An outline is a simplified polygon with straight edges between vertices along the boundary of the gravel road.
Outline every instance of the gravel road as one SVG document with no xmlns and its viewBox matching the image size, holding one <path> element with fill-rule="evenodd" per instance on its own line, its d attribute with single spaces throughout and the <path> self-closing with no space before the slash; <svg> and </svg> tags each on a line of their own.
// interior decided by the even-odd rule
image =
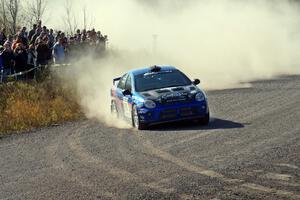
<svg viewBox="0 0 300 200">
<path fill-rule="evenodd" d="M 60 126 L 46 128 L 28 133 L 5 136 L 0 139 L 0 199 L 73 199 L 202 199 L 206 200 L 241 199 L 300 199 L 300 76 L 285 76 L 272 80 L 254 81 L 251 88 L 232 89 L 207 92 L 213 117 L 209 126 L 202 127 L 192 123 L 177 123 L 157 126 L 148 131 L 139 131 L 109 127 L 100 122 L 89 120 L 65 124 Z"/>
</svg>

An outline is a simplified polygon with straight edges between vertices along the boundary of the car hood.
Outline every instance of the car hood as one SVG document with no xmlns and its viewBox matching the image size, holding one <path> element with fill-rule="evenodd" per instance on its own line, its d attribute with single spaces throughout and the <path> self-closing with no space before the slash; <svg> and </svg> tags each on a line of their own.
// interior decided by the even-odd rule
<svg viewBox="0 0 300 200">
<path fill-rule="evenodd" d="M 187 86 L 171 87 L 158 89 L 142 92 L 139 94 L 146 100 L 152 100 L 161 102 L 165 102 L 169 103 L 174 102 L 185 101 L 193 99 L 195 94 L 201 90 L 197 87 L 193 85 L 191 85 Z"/>
</svg>

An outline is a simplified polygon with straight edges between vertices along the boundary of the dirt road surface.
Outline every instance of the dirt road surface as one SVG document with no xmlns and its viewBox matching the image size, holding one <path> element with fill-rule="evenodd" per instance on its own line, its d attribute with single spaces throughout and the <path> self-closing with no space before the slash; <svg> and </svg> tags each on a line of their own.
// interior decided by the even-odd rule
<svg viewBox="0 0 300 200">
<path fill-rule="evenodd" d="M 238 199 L 261 199 L 265 200 L 284 199 L 300 199 L 300 76 L 284 76 L 277 79 L 252 82 L 251 88 L 221 90 L 208 92 L 212 116 L 212 120 L 209 126 L 202 127 L 192 123 L 177 123 L 158 126 L 148 131 L 138 131 L 130 129 L 120 129 L 109 127 L 100 122 L 88 120 L 37 130 L 33 132 L 2 137 L 0 141 L 0 200 L 13 199 L 118 199 L 200 199 L 209 200 Z"/>
</svg>

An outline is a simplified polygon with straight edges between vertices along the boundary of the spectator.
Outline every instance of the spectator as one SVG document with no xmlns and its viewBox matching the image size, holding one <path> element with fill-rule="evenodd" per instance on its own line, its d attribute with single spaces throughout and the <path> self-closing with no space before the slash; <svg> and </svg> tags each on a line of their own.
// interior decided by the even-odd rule
<svg viewBox="0 0 300 200">
<path fill-rule="evenodd" d="M 28 49 L 27 50 L 28 58 L 27 63 L 27 67 L 28 69 L 32 69 L 32 68 L 36 67 L 36 52 L 34 46 L 35 45 L 30 45 Z M 34 71 L 29 72 L 27 76 L 29 79 L 33 79 L 35 74 L 35 70 L 32 70 Z"/>
<path fill-rule="evenodd" d="M 74 38 L 76 42 L 80 42 L 81 40 L 81 34 L 80 29 L 77 29 L 76 34 L 75 33 Z"/>
<path fill-rule="evenodd" d="M 36 66 L 36 61 L 35 63 L 36 59 L 36 52 L 34 46 L 35 45 L 30 45 L 28 49 L 27 48 L 28 59 L 27 64 L 32 68 Z"/>
<path fill-rule="evenodd" d="M 59 39 L 61 34 L 61 31 L 57 31 L 56 33 L 55 42 L 58 42 Z"/>
<path fill-rule="evenodd" d="M 47 43 L 47 37 L 44 38 L 39 40 L 37 45 L 36 46 L 36 65 L 39 66 L 44 66 L 48 64 L 49 57 L 49 53 L 50 49 Z"/>
<path fill-rule="evenodd" d="M 15 73 L 16 72 L 22 72 L 27 70 L 27 65 L 28 55 L 25 49 L 25 47 L 22 43 L 18 43 L 14 51 L 15 66 L 14 64 Z"/>
<path fill-rule="evenodd" d="M 107 40 L 107 36 L 103 36 L 99 30 L 97 33 L 95 29 L 79 31 L 80 29 L 76 30 L 76 34 L 67 37 L 63 31 L 57 31 L 54 33 L 53 29 L 49 29 L 45 26 L 42 26 L 42 22 L 40 20 L 38 23 L 33 25 L 32 29 L 27 34 L 25 26 L 15 35 L 8 35 L 6 38 L 6 30 L 2 29 L 0 32 L 0 68 L 4 69 L 5 76 L 6 75 L 13 73 L 13 68 L 18 72 L 34 68 L 37 66 L 46 65 L 53 61 L 57 64 L 68 62 L 73 58 L 77 58 L 91 53 L 97 57 L 105 50 Z M 3 45 L 3 49 L 1 49 L 1 45 Z"/>
<path fill-rule="evenodd" d="M 53 53 L 54 63 L 57 64 L 62 64 L 64 62 L 65 56 L 65 49 L 63 45 L 63 41 L 64 42 L 62 38 L 60 38 L 58 42 L 54 45 L 53 49 Z"/>
<path fill-rule="evenodd" d="M 38 28 L 41 29 L 42 27 L 42 21 L 40 19 L 37 24 L 38 24 Z"/>
<path fill-rule="evenodd" d="M 94 43 L 95 42 L 96 42 L 97 37 L 97 33 L 96 33 L 95 29 L 92 29 L 90 35 L 90 36 Z"/>
<path fill-rule="evenodd" d="M 65 37 L 65 35 L 62 31 L 58 31 L 56 36 L 55 41 L 58 42 L 59 40 L 60 39 Z"/>
<path fill-rule="evenodd" d="M 48 27 L 44 26 L 42 28 L 42 33 L 46 34 L 47 32 L 47 28 Z"/>
<path fill-rule="evenodd" d="M 29 41 L 31 41 L 32 37 L 36 32 L 37 26 L 37 24 L 33 24 L 33 28 L 29 31 L 28 38 Z"/>
<path fill-rule="evenodd" d="M 1 54 L 2 60 L 3 73 L 4 77 L 4 81 L 6 80 L 6 76 L 11 74 L 12 72 L 13 67 L 14 63 L 14 56 L 13 52 L 11 48 L 11 45 L 7 42 L 5 42 L 3 48 L 4 46 L 4 49 Z"/>
<path fill-rule="evenodd" d="M 47 32 L 43 32 L 43 30 L 38 37 L 36 39 L 34 44 L 36 44 L 41 40 L 43 40 L 43 38 L 47 37 L 47 39 L 49 39 L 48 36 Z"/>
<path fill-rule="evenodd" d="M 102 52 L 106 50 L 107 35 L 104 35 L 104 36 L 100 33 L 102 32 L 99 32 L 99 36 L 98 41 L 99 39 L 99 45 L 98 45 L 100 49 L 101 52 L 102 50 Z"/>
<path fill-rule="evenodd" d="M 53 47 L 55 42 L 55 38 L 53 34 L 53 29 L 50 29 L 49 32 L 49 36 L 48 34 L 49 40 L 49 47 L 52 48 Z"/>
<path fill-rule="evenodd" d="M 4 42 L 7 43 L 10 47 L 11 48 L 12 48 L 13 38 L 15 38 L 11 35 L 8 35 L 7 40 Z"/>
<path fill-rule="evenodd" d="M 27 28 L 25 27 L 24 27 L 20 30 L 19 34 L 20 36 L 26 38 L 27 40 L 27 31 L 26 33 Z"/>
<path fill-rule="evenodd" d="M 0 45 L 2 45 L 3 46 L 7 38 L 6 37 L 5 33 L 6 31 L 4 27 L 0 32 Z"/>
<path fill-rule="evenodd" d="M 84 42 L 86 41 L 87 37 L 87 33 L 85 29 L 83 29 L 81 36 L 81 41 Z"/>
<path fill-rule="evenodd" d="M 16 39 L 16 40 L 13 41 L 12 46 L 12 50 L 14 51 L 17 46 L 17 44 L 21 44 L 19 43 L 23 44 L 22 41 L 22 40 L 21 36 L 18 35 Z"/>
<path fill-rule="evenodd" d="M 41 33 L 41 29 L 39 28 L 37 28 L 34 35 L 33 35 L 31 39 L 30 44 L 35 44 L 36 40 L 40 35 Z"/>
<path fill-rule="evenodd" d="M 46 44 L 48 47 L 48 58 L 47 56 L 48 63 L 49 65 L 49 61 L 51 65 L 52 61 L 52 46 L 50 46 L 50 43 L 48 35 L 45 35 L 43 39 Z"/>
<path fill-rule="evenodd" d="M 23 27 L 21 31 L 19 32 L 18 36 L 20 37 L 23 44 L 27 49 L 28 45 L 28 39 L 26 29 L 26 27 Z"/>
</svg>

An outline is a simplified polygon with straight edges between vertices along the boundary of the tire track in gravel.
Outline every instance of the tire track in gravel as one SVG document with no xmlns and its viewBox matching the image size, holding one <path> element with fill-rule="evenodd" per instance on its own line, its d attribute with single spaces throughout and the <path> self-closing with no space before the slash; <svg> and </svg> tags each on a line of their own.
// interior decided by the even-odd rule
<svg viewBox="0 0 300 200">
<path fill-rule="evenodd" d="M 60 158 L 58 154 L 59 152 L 59 147 L 64 147 L 65 143 L 64 144 L 65 138 L 61 135 L 56 139 L 51 142 L 49 146 L 46 147 L 47 151 L 47 156 L 49 161 L 58 172 L 58 173 L 62 173 L 60 177 L 64 179 L 72 182 L 80 186 L 81 187 L 89 189 L 94 189 L 94 184 L 88 181 L 81 175 L 75 171 L 73 171 L 69 165 Z M 115 195 L 111 192 L 106 191 L 104 192 L 100 192 L 100 195 L 108 199 L 112 199 L 113 200 L 117 199 Z M 67 135 L 72 135 L 74 131 L 75 133 L 77 129 L 71 129 Z M 83 125 L 83 126 L 79 128 L 85 128 L 89 125 Z M 56 141 L 60 141 L 61 143 L 60 144 Z M 69 137 L 71 136 L 66 136 Z"/>
<path fill-rule="evenodd" d="M 275 194 L 279 196 L 283 196 L 288 197 L 292 199 L 296 199 L 300 198 L 300 196 L 295 194 L 292 192 L 283 190 L 279 190 L 259 185 L 260 184 L 249 183 L 241 179 L 235 179 L 229 178 L 215 171 L 198 166 L 190 164 L 164 151 L 153 146 L 152 143 L 136 132 L 138 131 L 133 131 L 133 133 L 140 142 L 142 146 L 146 149 L 148 153 L 161 159 L 165 161 L 170 162 L 181 168 L 182 168 L 188 171 L 213 178 L 219 179 L 224 182 L 231 184 L 234 187 L 239 188 L 241 187 L 260 192 L 271 194 Z M 81 132 L 79 130 L 74 134 L 68 138 L 68 144 L 71 148 L 73 152 L 77 155 L 82 162 L 90 164 L 96 164 L 97 168 L 101 168 L 103 170 L 108 171 L 108 173 L 114 176 L 118 177 L 122 179 L 126 182 L 135 181 L 140 182 L 141 178 L 134 174 L 122 169 L 117 168 L 94 156 L 86 150 L 80 141 Z M 154 189 L 163 193 L 171 193 L 175 191 L 173 188 L 162 188 L 161 183 L 170 181 L 172 178 L 171 176 L 170 179 L 161 179 L 157 181 L 149 183 L 141 183 L 142 186 Z M 179 197 L 184 198 L 185 194 L 179 194 Z M 103 132 L 103 130 L 100 131 Z"/>
<path fill-rule="evenodd" d="M 190 172 L 212 178 L 215 178 L 229 184 L 238 191 L 242 188 L 246 188 L 255 191 L 270 194 L 275 194 L 281 196 L 288 197 L 292 199 L 299 199 L 300 197 L 299 195 L 293 193 L 293 192 L 271 188 L 257 184 L 251 183 L 241 179 L 235 179 L 229 178 L 222 174 L 206 168 L 191 164 L 176 157 L 172 155 L 161 149 L 157 148 L 146 138 L 137 131 L 133 130 L 131 132 L 145 149 L 148 154 L 159 158 L 165 161 L 172 163 L 178 167 L 186 170 Z M 173 176 L 168 179 L 160 179 L 156 181 L 150 183 L 146 183 L 142 182 L 142 178 L 134 174 L 122 169 L 113 166 L 109 164 L 105 161 L 93 155 L 81 144 L 80 137 L 83 133 L 79 130 L 67 137 L 67 144 L 80 161 L 86 165 L 94 164 L 92 166 L 105 171 L 111 175 L 117 177 L 121 179 L 125 182 L 130 182 L 134 181 L 140 183 L 142 187 L 150 188 L 163 193 L 167 194 L 175 192 L 175 188 L 164 188 L 161 183 L 166 182 L 172 180 Z M 111 198 L 114 194 L 110 193 L 106 193 L 105 196 Z M 182 199 L 187 196 L 184 194 L 177 194 Z M 102 127 L 102 129 L 97 131 L 105 132 L 105 127 Z M 88 123 L 85 127 L 81 127 L 80 129 L 84 129 L 89 126 Z M 90 185 L 84 182 L 83 185 Z M 122 139 L 119 141 L 122 142 Z M 113 197 L 117 198 L 116 196 Z"/>
<path fill-rule="evenodd" d="M 299 199 L 300 195 L 294 194 L 295 193 L 289 191 L 279 190 L 272 188 L 267 187 L 252 183 L 249 183 L 244 180 L 240 179 L 235 179 L 229 178 L 222 174 L 206 168 L 194 165 L 182 160 L 181 159 L 170 154 L 158 148 L 154 147 L 152 143 L 148 140 L 143 137 L 140 136 L 137 131 L 133 131 L 137 138 L 139 138 L 143 146 L 147 149 L 148 149 L 149 153 L 158 157 L 164 160 L 172 163 L 188 171 L 195 173 L 213 178 L 216 178 L 224 182 L 231 184 L 238 185 L 238 187 L 243 187 L 254 190 L 270 194 L 274 194 L 275 193 L 280 196 L 287 196 L 293 199 Z"/>
<path fill-rule="evenodd" d="M 138 176 L 123 169 L 121 169 L 110 164 L 103 160 L 98 157 L 96 157 L 90 153 L 87 149 L 85 149 L 80 140 L 81 132 L 77 130 L 74 134 L 73 134 L 67 138 L 67 144 L 75 155 L 78 156 L 79 160 L 86 165 L 88 164 L 92 164 L 95 168 L 106 171 L 109 174 L 122 180 L 122 182 L 127 183 L 135 182 L 140 184 L 141 186 L 145 188 L 149 188 L 162 193 L 164 194 L 168 194 L 176 192 L 174 188 L 165 188 L 154 183 L 147 183 L 143 182 L 142 178 Z M 106 196 L 111 196 L 114 194 L 110 193 Z M 180 195 L 178 195 L 178 199 L 180 199 Z M 119 197 L 115 196 L 113 197 L 117 198 Z M 99 130 L 99 132 L 103 132 L 101 131 Z"/>
</svg>

